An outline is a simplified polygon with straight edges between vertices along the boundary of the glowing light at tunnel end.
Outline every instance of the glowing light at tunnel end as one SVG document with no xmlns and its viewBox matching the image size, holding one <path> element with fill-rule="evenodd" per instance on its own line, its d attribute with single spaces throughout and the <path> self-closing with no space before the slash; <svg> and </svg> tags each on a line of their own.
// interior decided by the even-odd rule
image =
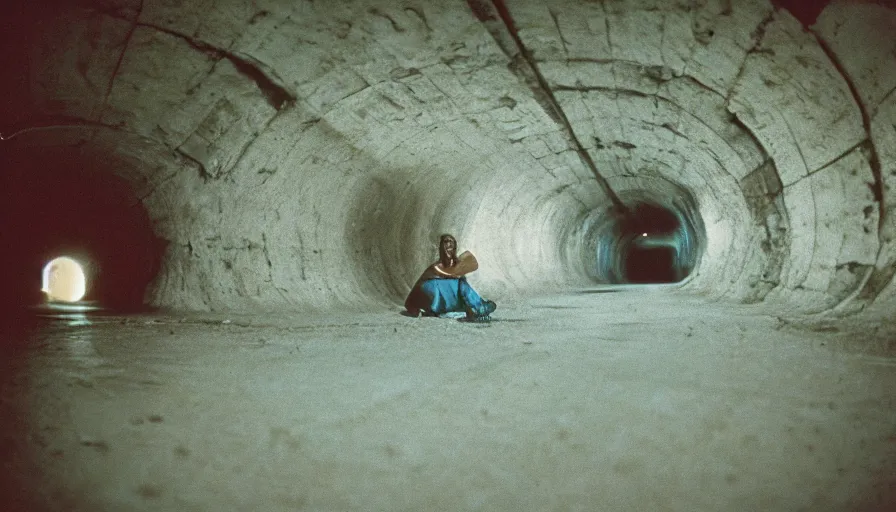
<svg viewBox="0 0 896 512">
<path fill-rule="evenodd" d="M 71 258 L 63 256 L 53 259 L 45 265 L 42 275 L 42 286 L 41 291 L 46 294 L 48 301 L 77 302 L 84 297 L 86 290 L 86 277 L 82 267 L 78 262 Z"/>
</svg>

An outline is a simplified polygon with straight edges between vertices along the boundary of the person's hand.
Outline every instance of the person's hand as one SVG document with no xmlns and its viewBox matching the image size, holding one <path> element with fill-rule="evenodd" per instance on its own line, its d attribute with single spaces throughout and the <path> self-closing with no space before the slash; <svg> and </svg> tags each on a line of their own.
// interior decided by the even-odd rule
<svg viewBox="0 0 896 512">
<path fill-rule="evenodd" d="M 440 276 L 448 278 L 459 278 L 478 269 L 478 262 L 473 254 L 468 251 L 466 251 L 459 256 L 456 264 L 451 267 L 445 267 L 440 264 L 442 263 L 436 263 L 432 268 Z"/>
</svg>

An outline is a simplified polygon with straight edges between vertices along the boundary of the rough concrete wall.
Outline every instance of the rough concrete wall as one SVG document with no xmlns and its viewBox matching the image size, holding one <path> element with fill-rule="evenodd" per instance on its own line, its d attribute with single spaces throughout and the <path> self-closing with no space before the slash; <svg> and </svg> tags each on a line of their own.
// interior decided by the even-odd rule
<svg viewBox="0 0 896 512">
<path fill-rule="evenodd" d="M 727 67 L 736 75 L 738 66 L 729 60 L 743 61 L 744 49 L 730 58 L 730 52 L 715 51 L 715 63 L 688 66 L 694 53 L 699 55 L 710 42 L 698 42 L 691 28 L 701 16 L 706 30 L 719 30 L 718 40 L 744 38 L 771 6 L 760 4 L 739 8 L 727 14 L 688 11 L 688 5 L 661 6 L 647 2 L 561 3 L 547 8 L 536 2 L 510 4 L 524 38 L 563 105 L 572 115 L 573 123 L 599 167 L 619 193 L 633 189 L 663 189 L 652 181 L 668 180 L 689 189 L 697 199 L 707 231 L 705 257 L 690 286 L 718 293 L 743 294 L 747 249 L 753 245 L 753 228 L 743 194 L 737 182 L 762 164 L 765 156 L 748 132 L 730 121 L 726 106 L 726 81 L 718 69 Z M 717 25 L 727 22 L 731 28 L 727 33 Z M 701 72 L 712 68 L 714 76 Z"/>
<path fill-rule="evenodd" d="M 867 226 L 877 231 L 872 233 L 880 242 L 867 269 L 861 285 L 850 297 L 857 299 L 844 305 L 844 309 L 867 308 L 870 313 L 888 317 L 896 306 L 896 284 L 893 280 L 896 264 L 896 219 L 892 214 L 896 203 L 896 190 L 893 185 L 896 180 L 896 36 L 896 11 L 877 4 L 851 4 L 842 2 L 831 5 L 819 18 L 814 28 L 822 45 L 831 55 L 852 85 L 861 112 L 863 124 L 861 154 L 871 168 L 872 176 L 865 179 L 875 199 L 874 209 L 868 211 L 870 217 L 878 216 L 880 222 Z"/>
<path fill-rule="evenodd" d="M 483 263 L 473 282 L 487 295 L 498 296 L 585 281 L 586 243 L 573 239 L 593 212 L 603 212 L 610 200 L 556 122 L 510 65 L 515 57 L 475 14 L 477 1 L 247 2 L 111 2 L 44 13 L 30 61 L 31 112 L 79 118 L 98 125 L 88 143 L 114 151 L 144 174 L 130 176 L 161 237 L 170 241 L 164 267 L 148 298 L 154 304 L 186 309 L 305 308 L 398 303 L 423 266 L 434 258 L 436 235 L 451 230 Z M 520 37 L 602 177 L 616 190 L 666 190 L 665 181 L 687 188 L 696 199 L 707 233 L 704 257 L 688 286 L 697 291 L 750 301 L 775 300 L 801 311 L 821 310 L 883 293 L 893 298 L 892 273 L 895 250 L 889 244 L 889 221 L 875 192 L 894 162 L 894 122 L 893 12 L 874 5 L 835 4 L 820 17 L 815 34 L 765 1 L 664 2 L 645 0 L 603 2 L 514 0 L 506 2 Z M 871 31 L 880 40 L 876 52 L 865 52 L 853 42 Z M 48 131 L 21 135 L 28 140 L 51 137 Z"/>
<path fill-rule="evenodd" d="M 565 2 L 549 4 L 517 1 L 509 3 L 522 36 L 565 108 L 596 162 L 617 191 L 655 188 L 649 182 L 666 179 L 685 186 L 696 195 L 707 230 L 707 246 L 702 266 L 689 287 L 755 301 L 771 295 L 801 311 L 825 310 L 842 302 L 860 287 L 878 249 L 877 222 L 881 211 L 869 183 L 874 181 L 869 142 L 850 78 L 844 75 L 836 55 L 791 15 L 764 2 L 704 2 L 698 10 L 689 2 Z M 881 25 L 874 32 L 883 39 L 878 58 L 886 58 L 894 32 Z M 848 16 L 853 6 L 837 5 L 833 16 Z M 870 28 L 854 26 L 852 36 Z"/>
</svg>

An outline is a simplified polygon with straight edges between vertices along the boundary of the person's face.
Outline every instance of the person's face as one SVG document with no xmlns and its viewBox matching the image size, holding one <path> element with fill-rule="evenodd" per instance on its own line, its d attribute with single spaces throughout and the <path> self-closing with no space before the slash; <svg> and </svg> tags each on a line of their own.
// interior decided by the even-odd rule
<svg viewBox="0 0 896 512">
<path fill-rule="evenodd" d="M 446 253 L 453 256 L 456 252 L 456 241 L 452 239 L 445 239 L 442 243 L 444 249 Z"/>
</svg>

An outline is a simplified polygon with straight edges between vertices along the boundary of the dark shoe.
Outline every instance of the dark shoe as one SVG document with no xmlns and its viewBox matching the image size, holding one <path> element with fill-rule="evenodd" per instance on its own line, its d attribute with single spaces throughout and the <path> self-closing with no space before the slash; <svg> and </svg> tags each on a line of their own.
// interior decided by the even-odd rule
<svg viewBox="0 0 896 512">
<path fill-rule="evenodd" d="M 490 314 L 496 310 L 496 303 L 492 301 L 486 300 L 482 302 L 481 307 L 476 311 L 468 307 L 466 310 L 466 320 L 472 322 L 485 322 L 490 321 Z"/>
</svg>

